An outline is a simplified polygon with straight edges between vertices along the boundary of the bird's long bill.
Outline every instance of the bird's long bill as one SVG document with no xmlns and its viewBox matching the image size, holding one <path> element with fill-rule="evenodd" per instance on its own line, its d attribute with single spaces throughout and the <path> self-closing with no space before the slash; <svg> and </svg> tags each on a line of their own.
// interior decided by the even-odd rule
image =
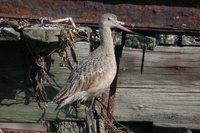
<svg viewBox="0 0 200 133">
<path fill-rule="evenodd" d="M 132 31 L 123 26 L 118 23 L 117 23 L 116 27 L 124 31 L 128 32 L 132 32 Z"/>
</svg>

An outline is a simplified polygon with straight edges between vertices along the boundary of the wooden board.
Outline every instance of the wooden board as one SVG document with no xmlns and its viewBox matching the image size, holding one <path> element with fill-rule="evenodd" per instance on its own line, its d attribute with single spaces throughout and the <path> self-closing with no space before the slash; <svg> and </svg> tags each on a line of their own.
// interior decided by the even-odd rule
<svg viewBox="0 0 200 133">
<path fill-rule="evenodd" d="M 200 83 L 200 48 L 188 47 L 156 47 L 154 51 L 147 51 L 145 58 L 145 63 L 144 72 L 141 76 L 140 72 L 140 68 L 142 52 L 141 50 L 127 49 L 123 50 L 123 55 L 121 60 L 118 84 L 116 100 L 116 104 L 115 115 L 118 121 L 153 121 L 155 125 L 162 126 L 173 127 L 200 128 Z"/>
</svg>

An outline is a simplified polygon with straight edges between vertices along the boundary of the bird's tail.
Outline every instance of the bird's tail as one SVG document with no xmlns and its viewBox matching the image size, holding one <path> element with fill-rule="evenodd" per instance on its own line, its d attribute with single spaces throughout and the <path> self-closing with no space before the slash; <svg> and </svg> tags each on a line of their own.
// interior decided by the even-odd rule
<svg viewBox="0 0 200 133">
<path fill-rule="evenodd" d="M 66 98 L 63 98 L 62 101 L 58 101 L 55 103 L 58 103 L 58 107 L 57 105 L 56 110 L 59 109 L 60 109 L 66 105 L 72 104 L 73 103 L 77 101 L 81 101 L 82 102 L 87 100 L 88 98 L 88 93 L 85 91 L 80 91 L 82 92 L 77 92 L 73 95 Z"/>
</svg>

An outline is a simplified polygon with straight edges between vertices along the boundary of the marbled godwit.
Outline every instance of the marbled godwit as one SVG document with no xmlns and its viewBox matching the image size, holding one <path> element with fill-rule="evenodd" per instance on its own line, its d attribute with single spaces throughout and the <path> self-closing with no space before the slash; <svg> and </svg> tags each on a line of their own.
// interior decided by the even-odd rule
<svg viewBox="0 0 200 133">
<path fill-rule="evenodd" d="M 103 15 L 102 16 L 99 23 L 99 24 L 101 43 L 101 45 L 95 50 L 86 58 L 79 62 L 79 63 L 71 73 L 68 79 L 65 87 L 58 93 L 54 99 L 55 102 L 58 103 L 58 108 L 62 108 L 63 106 L 71 104 L 77 101 L 79 101 L 83 102 L 94 97 L 98 96 L 104 92 L 110 85 L 114 78 L 116 74 L 116 64 L 113 45 L 113 40 L 111 32 L 111 28 L 114 27 L 121 29 L 128 32 L 132 32 L 119 24 L 119 21 L 117 21 L 117 17 L 113 14 L 108 13 Z"/>
</svg>

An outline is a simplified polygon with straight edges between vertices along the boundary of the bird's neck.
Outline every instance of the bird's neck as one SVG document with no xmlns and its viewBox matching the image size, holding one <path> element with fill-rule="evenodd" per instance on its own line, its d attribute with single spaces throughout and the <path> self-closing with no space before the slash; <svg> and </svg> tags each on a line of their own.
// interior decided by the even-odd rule
<svg viewBox="0 0 200 133">
<path fill-rule="evenodd" d="M 100 30 L 100 32 L 101 44 L 107 56 L 116 56 L 114 54 L 113 39 L 111 31 L 111 29 L 107 27 L 102 27 Z"/>
</svg>

